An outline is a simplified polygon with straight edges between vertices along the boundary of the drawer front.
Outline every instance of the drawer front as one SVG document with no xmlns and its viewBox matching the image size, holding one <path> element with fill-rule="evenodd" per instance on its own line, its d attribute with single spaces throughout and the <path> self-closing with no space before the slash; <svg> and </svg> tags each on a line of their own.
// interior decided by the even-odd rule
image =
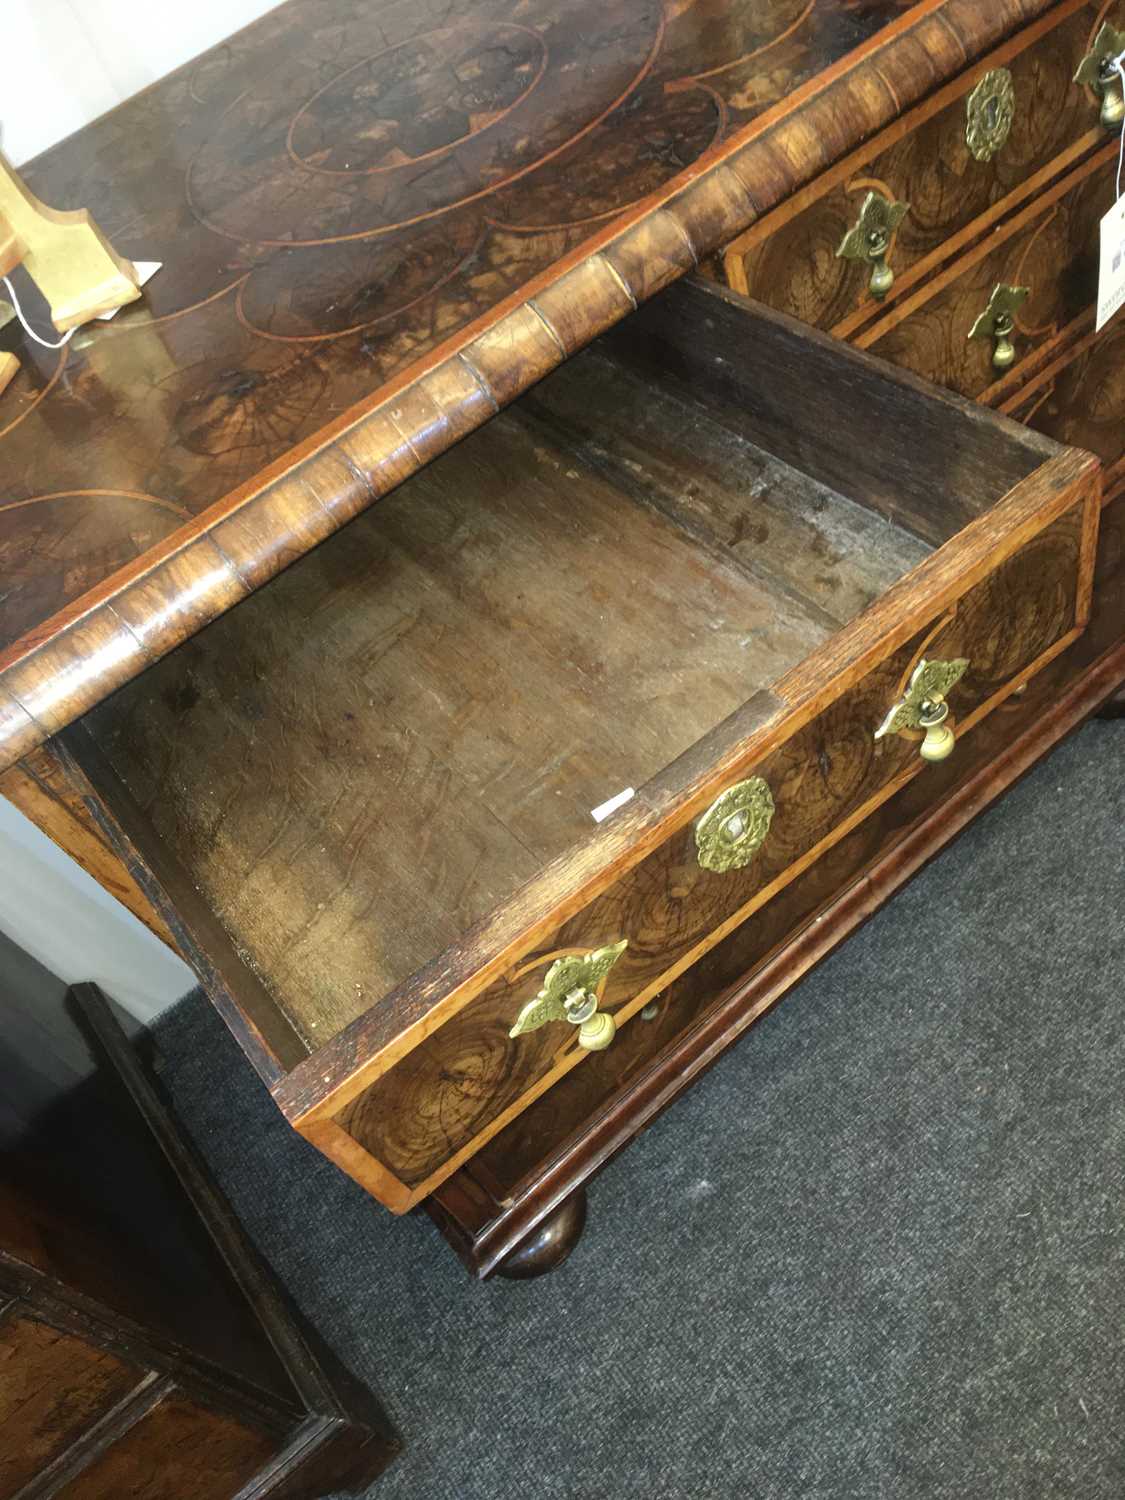
<svg viewBox="0 0 1125 1500">
<path fill-rule="evenodd" d="M 805 210 L 771 230 L 768 224 L 749 231 L 726 252 L 740 261 L 740 267 L 727 266 L 728 280 L 754 297 L 814 325 L 847 334 L 847 322 L 872 316 L 880 307 L 868 289 L 871 265 L 835 254 L 869 190 L 910 205 L 895 234 L 886 259 L 895 276 L 888 301 L 917 286 L 923 271 L 912 273 L 981 215 L 1012 197 L 1053 162 L 1089 138 L 1098 114 L 1087 93 L 1071 79 L 1088 46 L 1097 7 L 1084 7 L 1004 63 L 1014 98 L 1009 135 L 987 160 L 976 159 L 967 142 L 970 116 L 986 121 L 1005 106 L 998 79 L 982 77 L 997 71 L 991 62 L 967 75 L 963 91 L 949 104 L 849 174 Z"/>
<path fill-rule="evenodd" d="M 935 295 L 918 294 L 921 305 L 904 304 L 902 317 L 884 332 L 878 323 L 855 341 L 891 362 L 973 398 L 984 396 L 997 381 L 1018 379 L 1019 365 L 1041 354 L 1067 325 L 1095 303 L 1097 290 L 1099 221 L 1114 198 L 1112 146 L 1093 169 L 1085 173 L 988 253 L 964 261 Z M 1030 288 L 1030 293 L 1016 314 L 1013 334 L 1014 360 L 1006 371 L 994 365 L 995 339 L 988 337 L 969 338 L 971 329 L 988 306 L 994 290 L 1000 284 Z"/>
<path fill-rule="evenodd" d="M 1107 498 L 1115 494 L 1125 481 L 1125 321 L 1117 320 L 1094 336 L 1092 320 L 1087 331 L 1065 355 L 1061 356 L 1003 408 L 1018 420 L 1065 444 L 1079 446 L 1096 454 L 1105 464 L 1104 484 Z"/>
<path fill-rule="evenodd" d="M 746 763 L 731 780 L 760 776 L 771 790 L 774 812 L 765 841 L 748 865 L 719 874 L 700 866 L 693 820 L 683 822 L 667 839 L 398 1062 L 336 1114 L 336 1122 L 417 1200 L 529 1103 L 585 1057 L 574 1027 L 560 1020 L 512 1038 L 509 1030 L 555 960 L 627 940 L 628 946 L 600 985 L 599 1006 L 625 1025 L 675 977 L 767 902 L 923 767 L 916 742 L 895 735 L 876 741 L 874 731 L 897 700 L 919 658 L 969 658 L 970 667 L 949 698 L 961 734 L 1068 642 L 1082 626 L 1088 595 L 1087 565 L 1096 497 L 1090 495 L 1011 550 L 1001 536 L 984 560 L 985 576 L 953 586 L 939 609 L 914 634 L 782 739 L 766 757 Z"/>
</svg>

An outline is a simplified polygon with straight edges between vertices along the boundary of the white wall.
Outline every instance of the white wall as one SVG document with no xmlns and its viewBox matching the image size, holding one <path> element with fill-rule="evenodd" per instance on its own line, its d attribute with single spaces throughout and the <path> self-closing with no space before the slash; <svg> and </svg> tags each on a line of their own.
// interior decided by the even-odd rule
<svg viewBox="0 0 1125 1500">
<path fill-rule="evenodd" d="M 271 0 L 87 0 L 0 0 L 0 46 L 6 67 L 0 103 L 3 150 L 18 165 L 271 8 Z M 0 797 L 0 930 L 66 982 L 92 979 L 141 1018 L 148 1019 L 190 988 L 195 980 L 185 965 L 13 808 Z"/>
<path fill-rule="evenodd" d="M 5 154 L 17 165 L 272 8 L 273 0 L 81 0 L 0 0 L 0 45 L 5 64 L 0 109 Z"/>
<path fill-rule="evenodd" d="M 192 988 L 196 980 L 186 965 L 7 801 L 0 797 L 0 931 L 66 983 L 92 980 L 139 1018 L 147 1020 Z"/>
</svg>

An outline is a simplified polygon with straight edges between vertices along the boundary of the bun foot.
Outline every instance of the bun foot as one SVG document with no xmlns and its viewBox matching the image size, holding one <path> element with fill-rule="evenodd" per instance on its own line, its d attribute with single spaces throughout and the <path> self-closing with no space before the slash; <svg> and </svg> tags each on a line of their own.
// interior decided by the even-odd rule
<svg viewBox="0 0 1125 1500">
<path fill-rule="evenodd" d="M 1120 719 L 1125 718 L 1125 683 L 1101 706 L 1094 717 L 1102 719 Z"/>
<path fill-rule="evenodd" d="M 496 1274 L 507 1279 L 532 1279 L 554 1270 L 565 1262 L 579 1241 L 585 1226 L 587 1211 L 586 1192 L 579 1188 L 568 1197 L 501 1261 L 496 1270 Z"/>
</svg>

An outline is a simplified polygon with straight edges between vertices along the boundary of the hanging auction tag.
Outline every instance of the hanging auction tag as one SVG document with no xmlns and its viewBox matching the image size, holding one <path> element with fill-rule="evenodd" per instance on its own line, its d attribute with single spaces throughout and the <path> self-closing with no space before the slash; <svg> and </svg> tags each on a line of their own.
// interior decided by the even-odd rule
<svg viewBox="0 0 1125 1500">
<path fill-rule="evenodd" d="M 1100 260 L 1096 327 L 1098 332 L 1125 303 L 1125 196 L 1118 199 L 1102 218 L 1100 228 Z"/>
</svg>

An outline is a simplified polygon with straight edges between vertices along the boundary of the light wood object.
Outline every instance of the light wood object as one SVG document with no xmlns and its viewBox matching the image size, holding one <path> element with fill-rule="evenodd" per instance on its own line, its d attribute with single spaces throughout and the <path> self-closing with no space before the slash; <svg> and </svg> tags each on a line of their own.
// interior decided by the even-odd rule
<svg viewBox="0 0 1125 1500">
<path fill-rule="evenodd" d="M 23 247 L 8 219 L 0 213 L 0 275 L 7 276 L 19 263 L 23 256 Z"/>
<path fill-rule="evenodd" d="M 121 308 L 141 295 L 134 266 L 115 252 L 86 209 L 63 211 L 49 208 L 32 193 L 4 156 L 0 153 L 0 274 L 7 275 L 18 263 L 30 274 L 46 301 L 55 327 L 60 334 L 101 314 Z"/>
</svg>

